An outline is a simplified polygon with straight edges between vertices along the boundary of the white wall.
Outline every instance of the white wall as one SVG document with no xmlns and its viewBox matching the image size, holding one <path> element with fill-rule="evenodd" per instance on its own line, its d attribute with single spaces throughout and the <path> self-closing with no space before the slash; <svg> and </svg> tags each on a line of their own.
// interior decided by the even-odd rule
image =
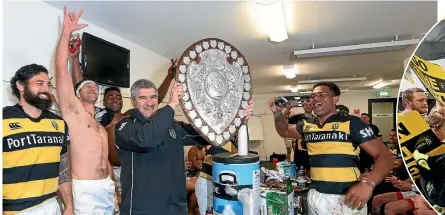
<svg viewBox="0 0 445 215">
<path fill-rule="evenodd" d="M 11 96 L 11 92 L 9 88 L 9 80 L 20 67 L 28 64 L 35 63 L 43 65 L 51 71 L 50 77 L 54 75 L 54 67 L 52 64 L 56 47 L 60 33 L 60 24 L 62 20 L 63 11 L 45 3 L 40 1 L 5 1 L 3 4 L 4 27 L 3 32 L 4 39 L 3 58 L 3 106 L 15 104 L 16 100 Z M 90 24 L 83 31 L 87 32 L 130 50 L 131 60 L 131 65 L 130 84 L 139 79 L 144 78 L 152 80 L 155 84 L 160 85 L 167 72 L 170 61 L 166 58 L 127 40 L 117 36 L 82 19 L 80 23 Z M 128 99 L 124 99 L 124 106 L 123 110 L 130 108 L 131 104 Z M 123 89 L 123 96 L 129 97 L 129 89 Z M 103 100 L 100 97 L 98 101 Z"/>
<path fill-rule="evenodd" d="M 439 21 L 445 18 L 445 1 L 441 0 L 436 2 L 438 2 L 438 8 L 437 6 L 438 12 L 438 21 Z"/>
</svg>

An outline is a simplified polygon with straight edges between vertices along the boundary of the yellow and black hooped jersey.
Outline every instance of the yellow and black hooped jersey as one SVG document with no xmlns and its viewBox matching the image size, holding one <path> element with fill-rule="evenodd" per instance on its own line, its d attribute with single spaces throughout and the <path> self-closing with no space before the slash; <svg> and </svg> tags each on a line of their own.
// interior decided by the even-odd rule
<svg viewBox="0 0 445 215">
<path fill-rule="evenodd" d="M 309 119 L 303 123 L 297 125 L 297 130 L 303 137 L 303 142 L 306 146 L 308 150 L 311 177 L 314 188 L 319 192 L 329 194 L 344 194 L 351 185 L 357 181 L 360 176 L 360 172 L 358 166 L 359 160 L 360 144 L 377 138 L 371 127 L 363 122 L 357 117 L 341 113 L 337 113 L 329 117 L 323 125 L 319 125 L 317 118 Z"/>
<path fill-rule="evenodd" d="M 44 110 L 39 118 L 32 118 L 25 112 L 19 104 L 3 108 L 3 209 L 6 215 L 12 214 L 35 207 L 50 199 L 55 198 L 58 187 L 58 181 L 60 161 L 60 155 L 66 153 L 69 142 L 68 128 L 66 122 L 60 117 L 46 110 Z"/>
</svg>

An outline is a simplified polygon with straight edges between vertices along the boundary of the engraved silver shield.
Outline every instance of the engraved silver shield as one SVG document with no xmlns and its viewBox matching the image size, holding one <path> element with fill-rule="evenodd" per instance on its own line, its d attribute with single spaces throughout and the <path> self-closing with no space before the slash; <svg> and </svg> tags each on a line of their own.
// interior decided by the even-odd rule
<svg viewBox="0 0 445 215">
<path fill-rule="evenodd" d="M 244 116 L 244 111 L 248 106 L 249 102 L 252 98 L 251 83 L 251 73 L 247 62 L 243 55 L 234 47 L 227 42 L 216 38 L 207 38 L 199 41 L 190 46 L 182 55 L 178 61 L 177 70 L 177 80 L 183 85 L 184 95 L 181 100 L 181 107 L 188 120 L 199 133 L 212 144 L 216 146 L 222 146 L 231 140 L 242 123 Z"/>
</svg>

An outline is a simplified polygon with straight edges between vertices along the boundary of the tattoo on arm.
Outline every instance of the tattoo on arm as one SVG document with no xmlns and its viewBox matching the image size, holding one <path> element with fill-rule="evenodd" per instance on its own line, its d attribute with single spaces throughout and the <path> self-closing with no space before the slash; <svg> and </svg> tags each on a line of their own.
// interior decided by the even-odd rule
<svg viewBox="0 0 445 215">
<path fill-rule="evenodd" d="M 71 169 L 70 160 L 68 152 L 62 155 L 61 154 L 59 173 L 59 184 L 62 184 L 66 182 L 70 182 L 72 179 L 71 173 Z"/>
<path fill-rule="evenodd" d="M 284 135 L 282 134 L 287 130 L 288 126 L 287 122 L 286 122 L 282 113 L 280 112 L 276 112 L 278 113 L 274 113 L 275 125 L 275 127 L 277 131 L 280 135 Z"/>
</svg>

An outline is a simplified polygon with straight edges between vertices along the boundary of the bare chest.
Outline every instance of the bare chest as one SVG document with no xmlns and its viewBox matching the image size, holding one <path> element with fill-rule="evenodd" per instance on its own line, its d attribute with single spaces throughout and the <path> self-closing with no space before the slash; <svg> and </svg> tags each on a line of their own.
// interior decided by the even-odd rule
<svg viewBox="0 0 445 215">
<path fill-rule="evenodd" d="M 71 141 L 73 145 L 79 145 L 102 146 L 107 144 L 108 137 L 106 131 L 102 125 L 91 116 L 86 116 L 79 119 L 74 122 L 69 128 Z"/>
</svg>

